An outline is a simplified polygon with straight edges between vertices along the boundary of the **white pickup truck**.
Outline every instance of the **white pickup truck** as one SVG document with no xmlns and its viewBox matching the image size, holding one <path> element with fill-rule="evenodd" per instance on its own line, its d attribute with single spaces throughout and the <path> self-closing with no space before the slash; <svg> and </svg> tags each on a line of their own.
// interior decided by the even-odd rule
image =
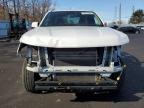
<svg viewBox="0 0 144 108">
<path fill-rule="evenodd" d="M 25 55 L 26 58 L 23 65 L 23 69 L 22 76 L 24 84 L 25 89 L 30 92 L 53 90 L 53 91 L 58 90 L 68 92 L 73 92 L 77 94 L 84 92 L 90 92 L 92 93 L 104 91 L 117 91 L 121 81 L 122 81 L 124 73 L 124 64 L 121 58 L 121 49 L 122 45 L 129 43 L 128 36 L 125 34 L 110 28 L 104 27 L 102 22 L 98 16 L 94 12 L 88 11 L 53 11 L 47 13 L 39 25 L 37 22 L 32 23 L 32 27 L 36 27 L 23 35 L 20 39 L 20 43 L 17 52 L 18 54 Z M 20 51 L 24 48 L 26 52 Z"/>
</svg>

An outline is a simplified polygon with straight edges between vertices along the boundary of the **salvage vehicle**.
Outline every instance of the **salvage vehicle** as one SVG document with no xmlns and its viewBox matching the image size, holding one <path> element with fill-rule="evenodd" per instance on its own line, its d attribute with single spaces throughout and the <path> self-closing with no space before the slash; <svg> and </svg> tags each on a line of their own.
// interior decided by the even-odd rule
<svg viewBox="0 0 144 108">
<path fill-rule="evenodd" d="M 72 92 L 78 94 L 82 92 L 87 92 L 94 93 L 103 91 L 117 91 L 122 80 L 124 75 L 125 66 L 122 61 L 121 50 L 122 45 L 129 43 L 129 39 L 127 35 L 121 32 L 115 30 L 108 27 L 105 27 L 99 17 L 94 12 L 88 11 L 51 11 L 46 14 L 40 24 L 37 22 L 32 23 L 32 27 L 36 27 L 35 28 L 25 33 L 20 39 L 20 43 L 17 52 L 18 54 L 23 56 L 26 58 L 23 65 L 22 74 L 23 81 L 25 89 L 30 92 L 49 91 L 57 91 Z"/>
</svg>

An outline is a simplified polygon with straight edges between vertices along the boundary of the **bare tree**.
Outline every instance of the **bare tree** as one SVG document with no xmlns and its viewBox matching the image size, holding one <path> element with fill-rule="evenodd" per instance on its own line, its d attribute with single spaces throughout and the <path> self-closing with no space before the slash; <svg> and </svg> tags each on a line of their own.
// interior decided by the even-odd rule
<svg viewBox="0 0 144 108">
<path fill-rule="evenodd" d="M 4 14 L 6 18 L 7 15 L 8 17 L 8 13 L 11 13 L 16 15 L 19 16 L 20 20 L 22 18 L 28 19 L 26 20 L 36 21 L 40 21 L 44 15 L 50 8 L 53 4 L 53 2 L 52 2 L 53 0 L 0 0 L 0 5 L 4 6 L 3 7 L 3 13 L 6 13 Z"/>
<path fill-rule="evenodd" d="M 33 21 L 37 20 L 35 21 L 40 21 L 44 15 L 50 8 L 51 4 L 52 6 L 52 1 L 50 0 L 31 0 L 32 11 L 32 15 L 33 19 L 32 17 Z"/>
<path fill-rule="evenodd" d="M 36 14 L 37 12 L 36 16 L 36 20 L 40 21 L 48 10 L 50 10 L 50 8 L 52 4 L 51 0 L 44 0 L 42 1 L 40 0 L 36 3 L 38 3 L 35 9 L 36 9 Z"/>
<path fill-rule="evenodd" d="M 24 18 L 28 20 L 30 15 L 30 12 L 27 10 L 31 10 L 29 8 L 30 6 L 28 2 L 28 0 L 21 0 L 20 5 L 21 3 L 20 14 L 21 18 Z"/>
</svg>

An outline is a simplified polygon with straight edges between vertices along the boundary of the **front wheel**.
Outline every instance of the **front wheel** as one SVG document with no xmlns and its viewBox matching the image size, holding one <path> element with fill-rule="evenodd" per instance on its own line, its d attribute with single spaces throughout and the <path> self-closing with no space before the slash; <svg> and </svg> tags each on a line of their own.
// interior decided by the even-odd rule
<svg viewBox="0 0 144 108">
<path fill-rule="evenodd" d="M 22 70 L 22 79 L 24 86 L 26 90 L 26 91 L 34 93 L 36 92 L 35 87 L 35 82 L 37 79 L 38 73 L 31 72 L 26 69 L 27 64 L 27 60 L 24 60 Z"/>
</svg>

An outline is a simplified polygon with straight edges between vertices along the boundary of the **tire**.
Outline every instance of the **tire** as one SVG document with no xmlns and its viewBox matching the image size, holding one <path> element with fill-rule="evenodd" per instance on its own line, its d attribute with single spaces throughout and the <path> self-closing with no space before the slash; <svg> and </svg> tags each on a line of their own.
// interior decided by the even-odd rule
<svg viewBox="0 0 144 108">
<path fill-rule="evenodd" d="M 34 93 L 36 93 L 35 86 L 36 74 L 38 73 L 29 72 L 31 71 L 26 70 L 27 62 L 27 60 L 24 60 L 22 70 L 22 78 L 23 84 L 26 90 L 26 91 Z"/>
</svg>

